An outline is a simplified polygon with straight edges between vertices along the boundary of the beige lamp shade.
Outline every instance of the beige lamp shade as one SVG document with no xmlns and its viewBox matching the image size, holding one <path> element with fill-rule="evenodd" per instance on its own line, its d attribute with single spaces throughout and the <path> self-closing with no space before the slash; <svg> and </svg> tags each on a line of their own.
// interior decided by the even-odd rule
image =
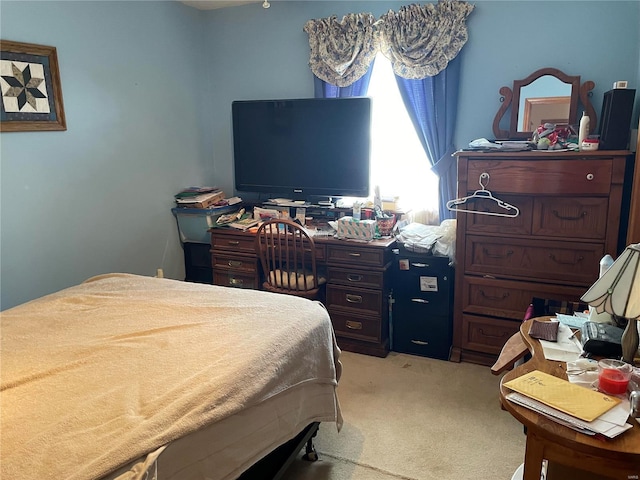
<svg viewBox="0 0 640 480">
<path fill-rule="evenodd" d="M 631 319 L 637 319 L 640 315 L 640 243 L 629 245 L 612 265 L 589 289 L 580 299 L 595 308 L 598 313 L 606 312 L 616 316 Z"/>
</svg>

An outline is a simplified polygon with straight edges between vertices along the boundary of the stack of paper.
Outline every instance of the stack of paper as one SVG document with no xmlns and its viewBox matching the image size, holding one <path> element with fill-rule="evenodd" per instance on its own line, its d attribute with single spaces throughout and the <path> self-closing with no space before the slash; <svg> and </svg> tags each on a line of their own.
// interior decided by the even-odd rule
<svg viewBox="0 0 640 480">
<path fill-rule="evenodd" d="M 176 202 L 180 207 L 199 208 L 207 208 L 216 204 L 224 199 L 225 193 L 217 187 L 190 187 L 183 190 L 174 196 Z"/>
<path fill-rule="evenodd" d="M 633 427 L 626 423 L 629 408 L 628 403 L 618 398 L 572 384 L 564 380 L 537 370 L 505 383 L 504 386 L 515 391 L 505 396 L 509 401 L 531 409 L 579 432 L 591 435 L 599 434 L 612 438 Z"/>
</svg>

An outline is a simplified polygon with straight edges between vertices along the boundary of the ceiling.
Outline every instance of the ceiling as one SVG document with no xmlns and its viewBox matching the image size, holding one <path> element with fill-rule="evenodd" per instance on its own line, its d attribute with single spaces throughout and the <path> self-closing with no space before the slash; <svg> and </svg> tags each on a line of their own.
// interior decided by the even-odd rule
<svg viewBox="0 0 640 480">
<path fill-rule="evenodd" d="M 234 0 L 230 1 L 220 0 L 179 0 L 184 4 L 202 10 L 208 10 L 231 7 L 236 6 L 247 4 L 256 3 L 262 3 L 262 0 Z"/>
</svg>

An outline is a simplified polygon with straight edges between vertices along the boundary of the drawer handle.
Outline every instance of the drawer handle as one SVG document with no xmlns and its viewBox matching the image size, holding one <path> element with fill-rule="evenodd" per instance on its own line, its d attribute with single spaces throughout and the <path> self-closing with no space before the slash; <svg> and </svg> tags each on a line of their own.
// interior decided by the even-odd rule
<svg viewBox="0 0 640 480">
<path fill-rule="evenodd" d="M 417 340 L 413 340 L 412 338 L 411 343 L 418 345 L 424 346 L 428 345 L 428 342 Z"/>
<path fill-rule="evenodd" d="M 576 216 L 566 216 L 560 215 L 560 213 L 556 210 L 552 210 L 552 212 L 557 218 L 561 220 L 576 221 L 581 219 L 588 215 L 588 211 L 583 211 L 580 215 Z"/>
<path fill-rule="evenodd" d="M 588 173 L 586 176 L 586 178 L 588 181 L 592 181 L 595 177 L 596 176 L 592 173 Z"/>
<path fill-rule="evenodd" d="M 357 322 L 348 320 L 347 322 L 346 320 L 346 326 L 348 329 L 357 330 L 362 330 L 363 327 L 362 322 Z"/>
<path fill-rule="evenodd" d="M 241 286 L 243 285 L 243 281 L 242 279 L 230 278 L 229 280 L 229 284 L 232 286 Z"/>
<path fill-rule="evenodd" d="M 229 240 L 228 243 L 228 245 L 233 246 L 237 246 L 241 243 L 239 241 Z"/>
<path fill-rule="evenodd" d="M 429 303 L 429 301 L 421 298 L 412 298 L 411 301 L 416 303 L 420 303 L 427 304 Z"/>
<path fill-rule="evenodd" d="M 346 294 L 346 298 L 347 302 L 352 303 L 362 303 L 363 298 L 360 295 Z"/>
<path fill-rule="evenodd" d="M 349 256 L 354 257 L 359 257 L 362 255 L 359 253 L 349 253 Z"/>
<path fill-rule="evenodd" d="M 583 260 L 585 259 L 582 255 L 578 256 L 577 260 L 575 261 L 566 261 L 558 260 L 555 256 L 554 254 L 550 253 L 549 258 L 555 262 L 562 265 L 576 265 Z"/>
<path fill-rule="evenodd" d="M 500 296 L 496 296 L 488 295 L 481 289 L 479 291 L 482 297 L 489 300 L 500 301 L 505 299 L 509 297 L 510 296 L 509 292 L 507 292 L 503 293 L 501 297 Z"/>
<path fill-rule="evenodd" d="M 411 263 L 412 266 L 420 268 L 425 268 L 429 266 L 428 264 L 422 263 Z"/>
<path fill-rule="evenodd" d="M 486 337 L 495 338 L 503 338 L 507 335 L 506 332 L 501 334 L 496 335 L 494 334 L 486 334 L 481 327 L 480 329 L 479 327 L 479 333 Z"/>
<path fill-rule="evenodd" d="M 243 263 L 242 261 L 231 260 L 229 261 L 228 262 L 228 266 L 233 267 L 241 267 Z"/>
<path fill-rule="evenodd" d="M 358 282 L 362 281 L 362 275 L 356 274 L 348 274 L 347 279 L 352 282 Z"/>
<path fill-rule="evenodd" d="M 499 254 L 491 253 L 485 248 L 483 248 L 483 252 L 487 257 L 492 258 L 507 258 L 513 254 L 515 252 L 512 250 L 507 250 L 506 254 Z"/>
</svg>

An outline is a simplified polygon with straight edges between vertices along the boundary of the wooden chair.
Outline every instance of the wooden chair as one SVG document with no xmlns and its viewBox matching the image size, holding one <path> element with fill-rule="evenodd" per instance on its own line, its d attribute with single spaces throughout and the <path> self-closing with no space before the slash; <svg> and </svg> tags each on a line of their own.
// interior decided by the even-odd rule
<svg viewBox="0 0 640 480">
<path fill-rule="evenodd" d="M 264 276 L 263 288 L 268 291 L 299 296 L 310 299 L 323 300 L 323 286 L 326 282 L 325 278 L 318 274 L 316 263 L 316 254 L 315 243 L 302 226 L 288 219 L 273 219 L 263 223 L 258 229 L 255 240 L 256 252 L 260 260 Z"/>
</svg>

